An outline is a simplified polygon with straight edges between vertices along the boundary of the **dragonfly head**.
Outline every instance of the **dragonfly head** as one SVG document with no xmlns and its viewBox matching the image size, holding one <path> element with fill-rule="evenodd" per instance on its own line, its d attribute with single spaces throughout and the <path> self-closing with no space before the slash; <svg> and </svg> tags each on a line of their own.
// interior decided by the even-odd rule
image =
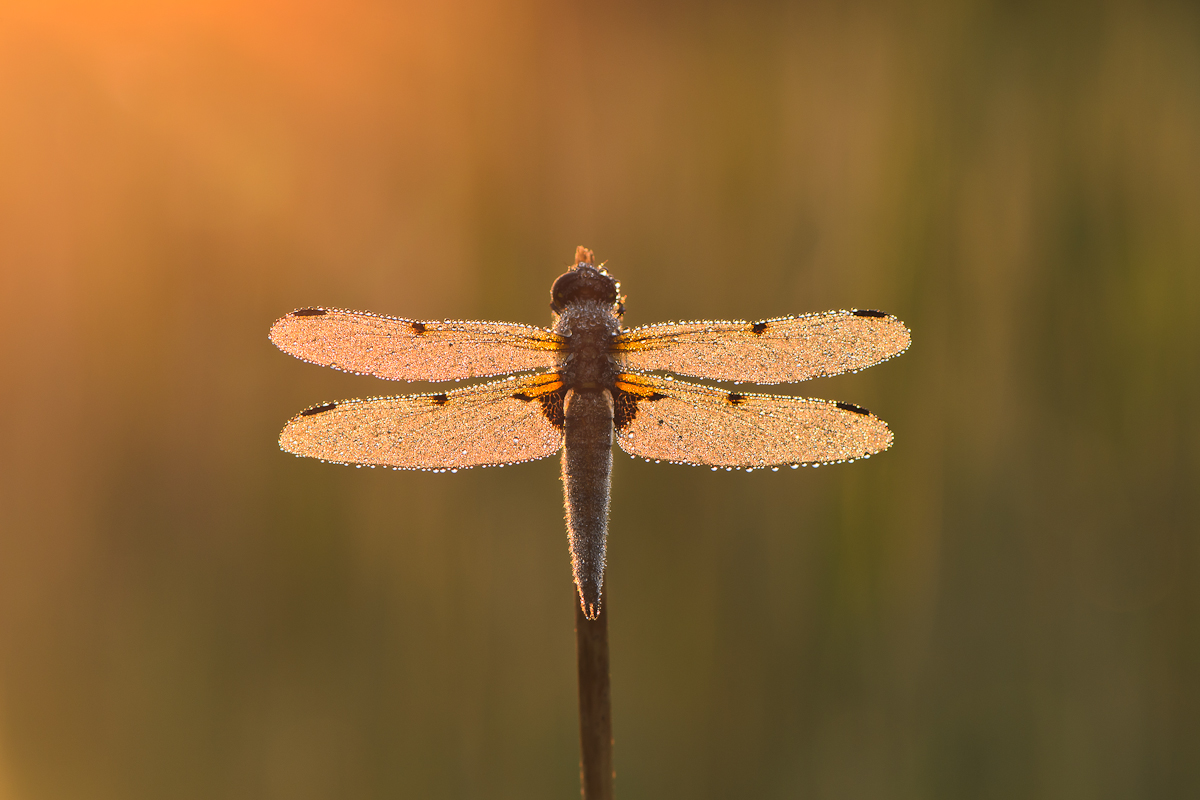
<svg viewBox="0 0 1200 800">
<path fill-rule="evenodd" d="M 561 313 L 568 304 L 587 301 L 595 301 L 613 305 L 615 313 L 619 316 L 623 309 L 622 299 L 619 295 L 619 283 L 601 266 L 594 266 L 594 258 L 591 251 L 581 247 L 576 251 L 576 262 L 569 271 L 556 278 L 551 290 L 552 299 L 551 308 L 555 313 Z"/>
</svg>

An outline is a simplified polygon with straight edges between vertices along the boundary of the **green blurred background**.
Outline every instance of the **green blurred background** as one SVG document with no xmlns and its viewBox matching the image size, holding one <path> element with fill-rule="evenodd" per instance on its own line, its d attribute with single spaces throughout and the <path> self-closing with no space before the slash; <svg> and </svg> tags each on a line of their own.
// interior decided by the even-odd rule
<svg viewBox="0 0 1200 800">
<path fill-rule="evenodd" d="M 356 470 L 283 456 L 275 440 L 285 419 L 313 402 L 410 389 L 303 364 L 276 351 L 265 335 L 275 317 L 314 303 L 416 317 L 549 322 L 548 289 L 580 243 L 596 249 L 629 294 L 626 322 L 770 316 L 850 307 L 883 308 L 909 323 L 915 343 L 905 356 L 864 373 L 795 386 L 791 392 L 865 404 L 893 426 L 894 449 L 864 464 L 736 475 L 616 459 L 608 575 L 618 796 L 636 798 L 1176 798 L 1200 795 L 1200 84 L 1200 12 L 1188 3 L 603 3 L 485 0 L 454 2 L 3 2 L 0 17 L 0 798 L 564 798 L 578 793 L 572 593 L 556 460 L 450 476 Z"/>
</svg>

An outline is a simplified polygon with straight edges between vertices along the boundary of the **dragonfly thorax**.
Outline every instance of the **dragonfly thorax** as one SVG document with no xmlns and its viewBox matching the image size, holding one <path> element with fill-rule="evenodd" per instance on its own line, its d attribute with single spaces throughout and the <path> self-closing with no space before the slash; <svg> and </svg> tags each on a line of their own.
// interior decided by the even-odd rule
<svg viewBox="0 0 1200 800">
<path fill-rule="evenodd" d="M 611 388 L 616 378 L 617 370 L 612 353 L 612 343 L 622 328 L 611 303 L 593 300 L 574 301 L 564 307 L 554 325 L 555 332 L 565 337 L 566 343 L 558 368 L 566 389 L 588 389 Z"/>
</svg>

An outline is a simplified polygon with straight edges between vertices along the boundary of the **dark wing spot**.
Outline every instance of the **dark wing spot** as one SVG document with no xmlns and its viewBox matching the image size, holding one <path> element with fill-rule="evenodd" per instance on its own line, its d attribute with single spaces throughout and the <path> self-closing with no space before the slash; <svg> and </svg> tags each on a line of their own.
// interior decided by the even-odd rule
<svg viewBox="0 0 1200 800">
<path fill-rule="evenodd" d="M 330 402 L 307 409 L 301 412 L 299 416 L 311 416 L 334 409 L 338 404 L 334 402 Z"/>
<path fill-rule="evenodd" d="M 431 396 L 430 398 L 433 403 L 439 406 L 446 404 L 448 400 L 448 396 L 444 393 L 440 393 Z"/>
<path fill-rule="evenodd" d="M 837 402 L 836 406 L 841 409 L 863 415 L 869 415 L 870 412 L 866 409 L 853 404 L 841 402 Z"/>
<path fill-rule="evenodd" d="M 751 328 L 751 332 L 757 335 L 761 335 L 769 326 L 767 322 L 763 321 L 759 321 L 752 324 Z"/>
<path fill-rule="evenodd" d="M 865 317 L 875 317 L 880 318 L 888 316 L 886 313 L 876 310 L 855 309 L 851 312 L 853 315 Z"/>
<path fill-rule="evenodd" d="M 544 415 L 556 429 L 562 430 L 564 425 L 563 407 L 566 388 L 560 388 L 559 390 L 536 395 L 524 392 L 515 393 L 510 397 L 525 402 L 530 402 L 536 399 L 540 402 Z"/>
<path fill-rule="evenodd" d="M 419 335 L 424 333 L 426 330 L 426 325 L 420 322 L 411 322 L 410 327 L 414 333 Z"/>
<path fill-rule="evenodd" d="M 616 388 L 613 393 L 614 403 L 614 427 L 619 431 L 628 426 L 635 418 L 637 414 L 637 397 L 633 394 Z"/>
<path fill-rule="evenodd" d="M 292 312 L 292 316 L 297 316 L 301 317 L 310 316 L 317 316 L 324 315 L 328 312 L 324 309 L 318 308 L 304 308 Z"/>
<path fill-rule="evenodd" d="M 638 411 L 638 402 L 643 401 L 653 402 L 667 398 L 667 394 L 656 392 L 641 396 L 632 392 L 624 391 L 615 387 L 613 391 L 614 403 L 614 427 L 619 431 L 624 429 L 636 418 Z"/>
<path fill-rule="evenodd" d="M 538 397 L 541 404 L 543 413 L 552 426 L 561 431 L 564 429 L 564 400 L 566 391 L 565 387 L 557 391 L 544 394 Z"/>
<path fill-rule="evenodd" d="M 746 396 L 738 393 L 729 393 L 726 400 L 732 405 L 739 405 L 746 401 Z"/>
</svg>

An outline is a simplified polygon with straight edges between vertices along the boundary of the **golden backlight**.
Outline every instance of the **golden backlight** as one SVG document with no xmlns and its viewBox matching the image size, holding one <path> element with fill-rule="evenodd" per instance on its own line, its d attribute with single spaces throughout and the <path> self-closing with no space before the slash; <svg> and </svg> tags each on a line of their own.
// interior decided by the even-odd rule
<svg viewBox="0 0 1200 800">
<path fill-rule="evenodd" d="M 417 320 L 472 319 L 549 326 L 549 287 L 577 243 L 592 245 L 621 277 L 627 326 L 691 319 L 767 320 L 824 309 L 886 309 L 914 330 L 912 351 L 864 373 L 814 379 L 802 393 L 860 404 L 886 420 L 896 438 L 886 456 L 848 466 L 742 473 L 615 458 L 606 591 L 611 633 L 618 797 L 1184 797 L 1200 795 L 1195 531 L 1200 530 L 1200 340 L 1194 320 L 1200 304 L 1200 19 L 1188 4 L 921 4 L 426 2 L 9 2 L 0 3 L 0 799 L 569 797 L 578 790 L 571 580 L 553 460 L 448 475 L 333 467 L 279 453 L 279 426 L 318 400 L 444 391 L 317 369 L 281 355 L 265 334 L 287 312 L 323 304 Z"/>
</svg>

